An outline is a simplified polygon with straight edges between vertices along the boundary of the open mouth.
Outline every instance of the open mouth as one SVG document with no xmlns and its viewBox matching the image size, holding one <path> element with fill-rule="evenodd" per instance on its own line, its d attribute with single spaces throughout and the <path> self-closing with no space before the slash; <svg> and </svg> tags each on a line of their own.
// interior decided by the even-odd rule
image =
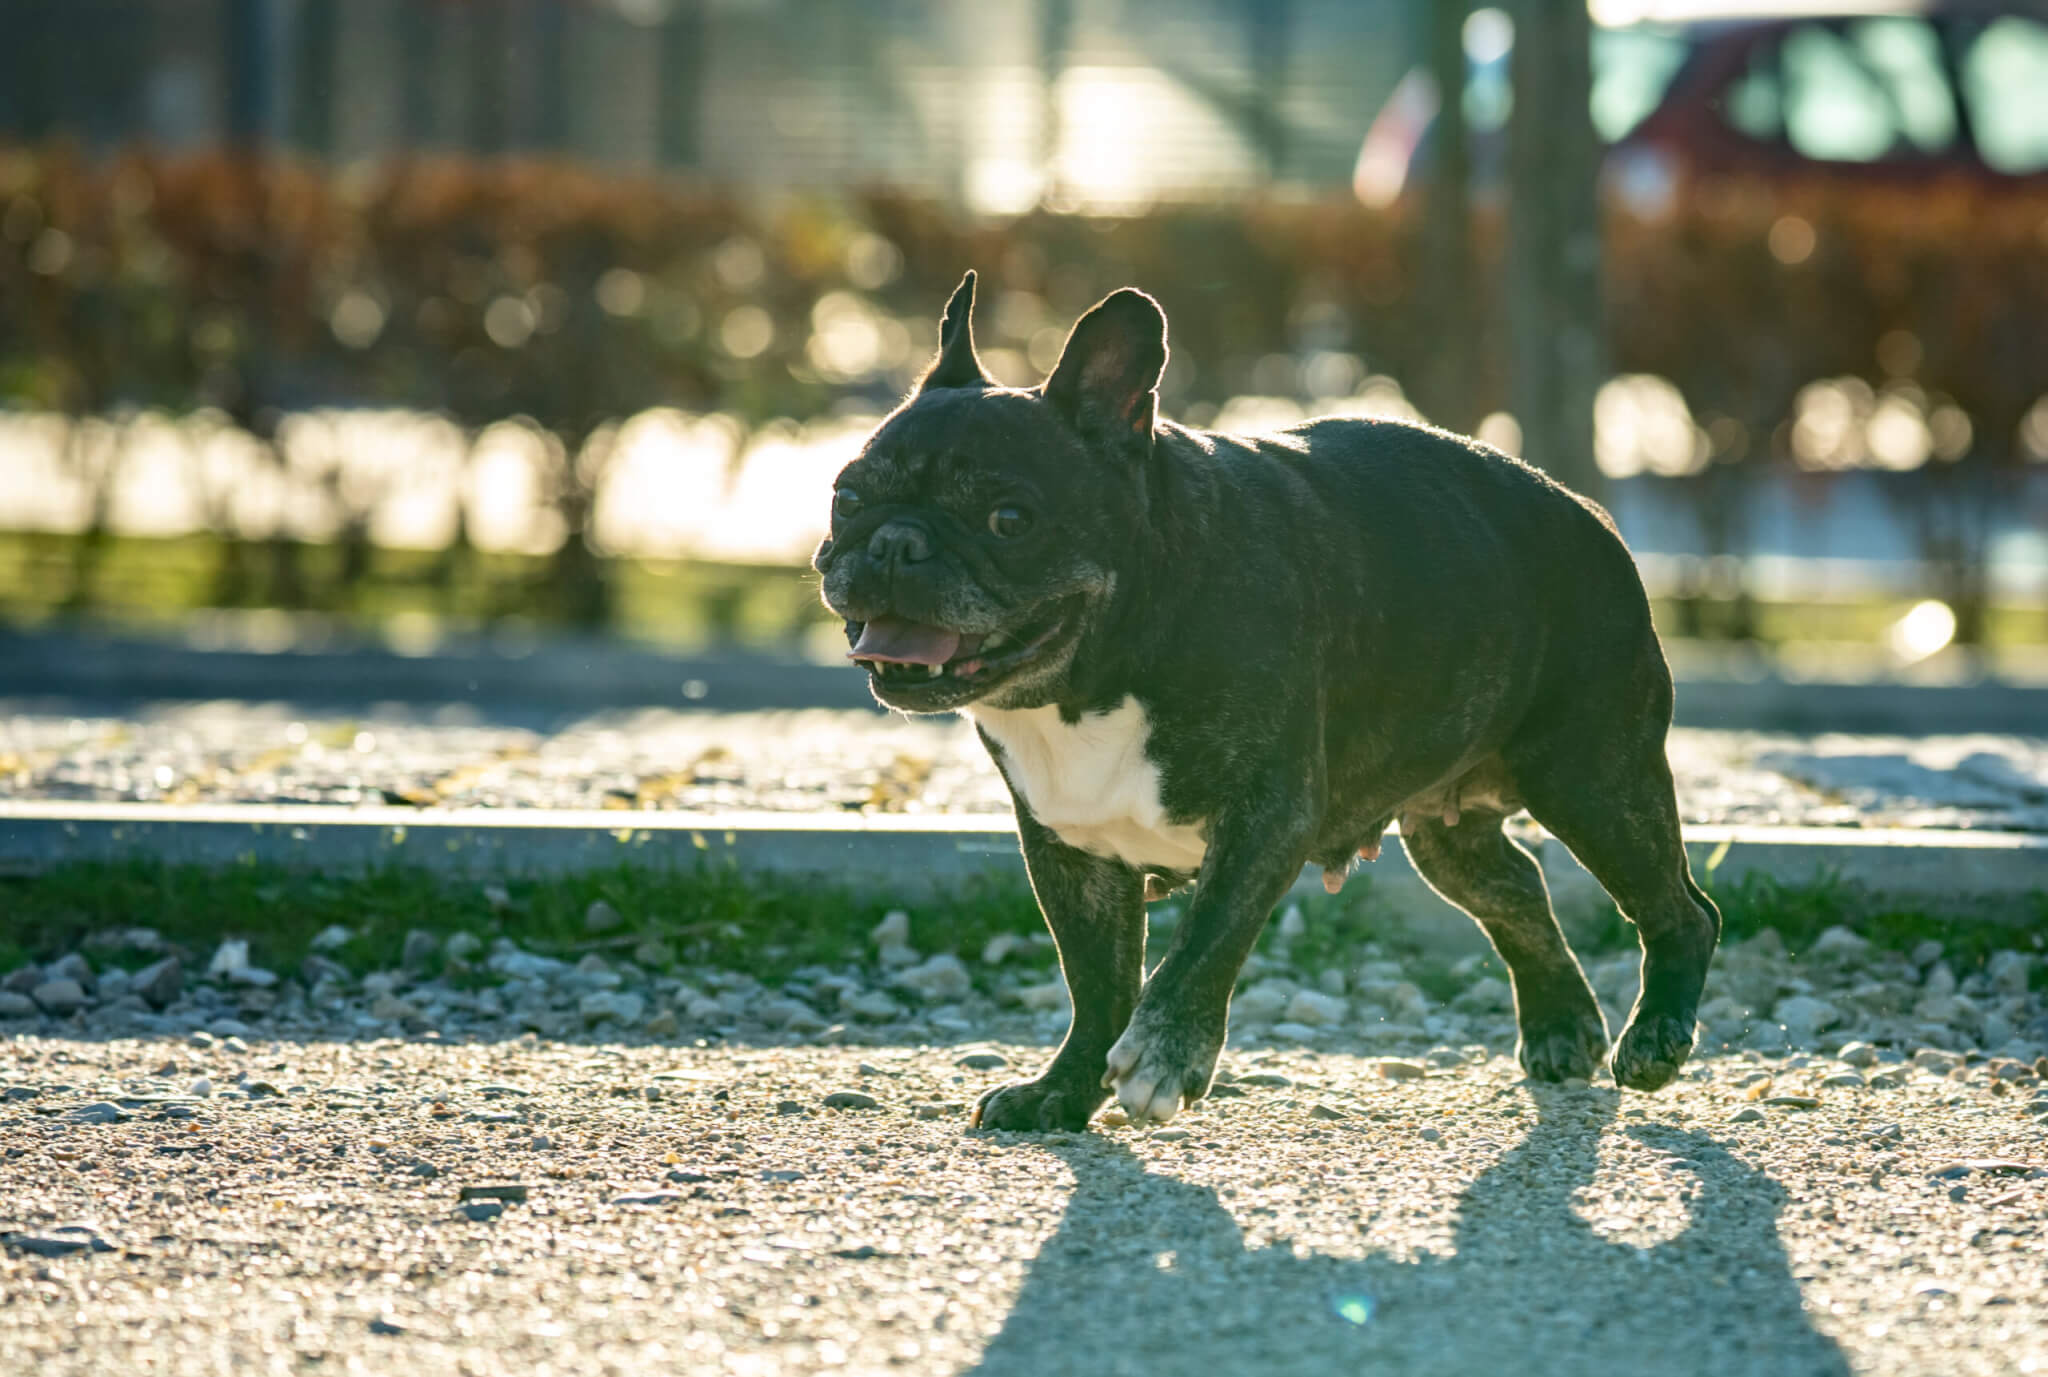
<svg viewBox="0 0 2048 1377">
<path fill-rule="evenodd" d="M 890 617 L 878 618 L 865 624 L 849 656 L 872 675 L 878 686 L 894 689 L 937 687 L 972 689 L 988 686 L 1036 658 L 1060 636 L 1068 621 L 1063 607 L 1021 627 L 989 633 L 965 633 Z"/>
</svg>

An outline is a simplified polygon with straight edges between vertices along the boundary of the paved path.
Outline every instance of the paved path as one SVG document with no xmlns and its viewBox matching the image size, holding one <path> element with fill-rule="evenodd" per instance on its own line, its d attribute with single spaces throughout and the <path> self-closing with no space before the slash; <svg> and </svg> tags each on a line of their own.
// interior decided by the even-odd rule
<svg viewBox="0 0 2048 1377">
<path fill-rule="evenodd" d="M 1524 1086 L 1500 1056 L 1383 1072 L 1377 1060 L 1309 1051 L 1227 1054 L 1225 1094 L 1163 1131 L 969 1136 L 961 1107 L 984 1088 L 1043 1057 L 1039 1048 L 924 1046 L 705 1048 L 551 1043 L 77 1041 L 24 1035 L 0 1046 L 0 1369 L 41 1374 L 272 1372 L 542 1373 L 1437 1374 L 2021 1374 L 2048 1371 L 2048 1146 L 2032 1081 L 1908 1062 L 1888 1089 L 1842 1082 L 1849 1069 L 1825 1056 L 1715 1056 L 1658 1097 Z M 851 1092 L 873 1108 L 826 1108 L 834 1092 Z"/>
<path fill-rule="evenodd" d="M 391 708 L 353 716 L 312 717 L 261 704 L 219 703 L 167 706 L 117 717 L 77 716 L 0 704 L 0 799 L 142 800 L 624 809 L 959 812 L 1006 812 L 1003 788 L 965 723 L 830 710 L 736 713 L 652 709 L 578 717 L 549 732 L 478 721 L 455 708 L 432 714 Z M 2048 736 L 1808 737 L 1681 728 L 1672 735 L 1671 754 L 1688 823 L 1984 829 L 2048 832 Z"/>
</svg>

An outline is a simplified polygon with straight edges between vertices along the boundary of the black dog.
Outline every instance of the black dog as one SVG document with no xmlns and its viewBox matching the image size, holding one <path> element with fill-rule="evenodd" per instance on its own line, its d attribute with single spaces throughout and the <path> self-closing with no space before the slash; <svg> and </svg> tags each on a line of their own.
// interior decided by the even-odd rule
<svg viewBox="0 0 2048 1377">
<path fill-rule="evenodd" d="M 1671 1081 L 1693 1047 L 1696 1011 L 1720 919 L 1689 873 L 1665 748 L 1673 688 L 1634 563 L 1606 513 L 1516 460 L 1451 433 L 1393 421 L 1323 419 L 1258 439 L 1200 432 L 1158 419 L 1156 389 L 1166 359 L 1165 318 L 1151 297 L 1126 288 L 1079 320 L 1051 377 L 1037 390 L 1004 389 L 985 376 L 971 343 L 972 272 L 946 307 L 938 358 L 914 395 L 881 425 L 837 480 L 831 532 L 813 561 L 879 701 L 896 710 L 969 714 L 1012 791 L 1029 876 L 1057 943 L 1074 1010 L 1068 1037 L 1041 1077 L 991 1091 L 975 1111 L 982 1128 L 1079 1129 L 1113 1089 L 1134 1122 L 1164 1122 L 1209 1088 L 1237 975 L 1270 911 L 1310 860 L 1335 884 L 1398 817 L 1403 847 L 1435 890 L 1478 921 L 1511 971 L 1524 1071 L 1540 1081 L 1591 1076 L 1609 1051 L 1602 1013 L 1553 916 L 1539 866 L 1501 827 L 1523 805 L 1582 861 L 1641 931 L 1642 992 L 1611 1057 L 1619 1084 L 1650 1091 Z M 1192 881 L 1193 900 L 1149 982 L 1144 978 L 1145 900 Z"/>
</svg>

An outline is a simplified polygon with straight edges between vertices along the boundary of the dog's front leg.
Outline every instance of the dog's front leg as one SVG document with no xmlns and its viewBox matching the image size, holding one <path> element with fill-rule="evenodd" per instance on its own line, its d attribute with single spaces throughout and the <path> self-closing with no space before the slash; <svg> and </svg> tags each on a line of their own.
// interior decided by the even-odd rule
<svg viewBox="0 0 2048 1377">
<path fill-rule="evenodd" d="M 976 1128 L 1033 1131 L 1080 1130 L 1109 1094 L 1100 1081 L 1107 1051 L 1128 1023 L 1141 989 L 1146 926 L 1142 876 L 1128 865 L 1071 848 L 1034 820 L 1019 799 L 1019 828 L 1030 880 L 1055 941 L 1073 1007 L 1068 1033 L 1050 1065 L 1034 1080 L 1003 1085 L 983 1096 L 973 1115 Z"/>
<path fill-rule="evenodd" d="M 1227 1028 L 1228 1007 L 1238 974 L 1272 909 L 1301 872 L 1313 833 L 1316 795 L 1312 780 L 1273 787 L 1247 798 L 1216 821 L 1186 919 L 1178 926 L 1168 951 L 1147 983 L 1130 1022 L 1109 1052 L 1102 1084 L 1113 1090 L 1133 1123 L 1167 1123 L 1183 1105 L 1207 1094 Z"/>
</svg>

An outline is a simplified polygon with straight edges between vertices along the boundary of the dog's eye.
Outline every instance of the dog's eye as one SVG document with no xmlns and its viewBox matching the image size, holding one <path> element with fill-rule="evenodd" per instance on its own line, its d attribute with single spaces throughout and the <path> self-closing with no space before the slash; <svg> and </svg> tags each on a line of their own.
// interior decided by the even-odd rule
<svg viewBox="0 0 2048 1377">
<path fill-rule="evenodd" d="M 1004 506 L 994 509 L 989 515 L 988 526 L 992 534 L 1001 539 L 1011 539 L 1022 535 L 1030 528 L 1032 521 L 1029 511 L 1013 506 Z"/>
<path fill-rule="evenodd" d="M 833 501 L 833 514 L 843 520 L 853 517 L 860 511 L 862 503 L 858 494 L 850 488 L 835 489 Z"/>
</svg>

